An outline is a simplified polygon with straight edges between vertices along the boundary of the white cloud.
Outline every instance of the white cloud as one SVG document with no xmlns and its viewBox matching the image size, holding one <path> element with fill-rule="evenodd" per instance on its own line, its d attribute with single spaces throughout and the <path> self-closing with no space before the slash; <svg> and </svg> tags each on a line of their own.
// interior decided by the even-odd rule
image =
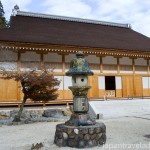
<svg viewBox="0 0 150 150">
<path fill-rule="evenodd" d="M 149 8 L 150 6 L 150 0 L 99 0 L 51 0 L 44 0 L 43 3 L 43 7 L 45 7 L 45 8 L 44 12 L 50 14 L 62 15 L 67 16 L 78 17 L 83 18 L 94 19 L 104 21 L 116 22 L 121 23 L 128 23 L 132 25 L 133 29 L 146 35 L 150 37 L 150 27 L 149 29 L 150 21 L 150 12 Z"/>
<path fill-rule="evenodd" d="M 28 11 L 28 10 L 27 6 L 33 1 L 31 0 L 1 0 L 1 2 L 2 2 L 5 13 L 6 18 L 9 18 L 12 13 L 12 10 L 16 4 L 19 6 L 20 10 L 24 10 Z"/>
<path fill-rule="evenodd" d="M 83 17 L 87 17 L 87 15 L 90 16 L 92 14 L 91 9 L 91 7 L 83 1 L 79 0 L 54 0 L 56 1 L 52 0 L 45 0 L 44 2 L 43 0 L 43 5 L 46 9 L 45 12 L 51 14 L 55 14 L 65 16 L 80 17 L 80 16 Z"/>
<path fill-rule="evenodd" d="M 148 0 L 128 0 L 124 1 L 116 0 L 107 0 L 107 4 L 106 1 L 106 0 L 102 2 L 104 3 L 99 2 L 99 6 L 97 10 L 95 12 L 95 16 L 98 16 L 98 18 L 102 18 L 102 20 L 124 23 L 129 23 L 132 25 L 133 29 L 146 35 L 150 37 L 150 27 L 149 29 L 150 21 L 150 9 L 149 11 L 150 1 Z"/>
</svg>

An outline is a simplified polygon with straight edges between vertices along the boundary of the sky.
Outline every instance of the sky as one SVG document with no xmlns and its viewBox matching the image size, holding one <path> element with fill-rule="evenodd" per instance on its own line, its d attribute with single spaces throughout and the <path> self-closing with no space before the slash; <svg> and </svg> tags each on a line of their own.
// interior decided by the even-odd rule
<svg viewBox="0 0 150 150">
<path fill-rule="evenodd" d="M 64 16 L 81 18 L 88 19 L 103 21 L 114 22 L 118 23 L 131 24 L 132 29 L 146 36 L 150 37 L 150 0 L 1 0 L 5 12 L 5 16 L 8 20 L 12 12 L 12 8 L 13 10 L 14 5 L 18 5 L 21 11 L 25 11 L 39 13 Z"/>
</svg>

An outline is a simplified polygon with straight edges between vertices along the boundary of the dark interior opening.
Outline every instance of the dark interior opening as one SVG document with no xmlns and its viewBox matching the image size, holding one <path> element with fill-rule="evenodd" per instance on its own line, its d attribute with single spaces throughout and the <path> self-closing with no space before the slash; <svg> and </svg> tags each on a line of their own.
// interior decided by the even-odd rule
<svg viewBox="0 0 150 150">
<path fill-rule="evenodd" d="M 115 80 L 115 76 L 105 76 L 105 90 L 116 90 Z"/>
<path fill-rule="evenodd" d="M 82 82 L 84 82 L 84 79 L 81 79 Z"/>
</svg>

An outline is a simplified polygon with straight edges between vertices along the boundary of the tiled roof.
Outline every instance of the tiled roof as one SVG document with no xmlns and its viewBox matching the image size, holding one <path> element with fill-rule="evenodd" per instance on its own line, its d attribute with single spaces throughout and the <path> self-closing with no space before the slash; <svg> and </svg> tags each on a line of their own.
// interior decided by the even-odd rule
<svg viewBox="0 0 150 150">
<path fill-rule="evenodd" d="M 90 20 L 75 18 L 68 17 L 64 17 L 49 15 L 38 14 L 34 13 L 30 13 L 18 11 L 17 15 L 11 17 L 11 27 L 8 29 L 4 29 L 0 30 L 0 41 L 17 42 L 40 44 L 53 44 L 62 45 L 88 47 L 98 48 L 102 48 L 124 50 L 133 50 L 150 51 L 150 39 L 147 37 L 131 29 L 128 24 L 122 24 Z"/>
<path fill-rule="evenodd" d="M 20 16 L 27 16 L 34 17 L 43 18 L 54 19 L 63 20 L 77 22 L 89 23 L 93 24 L 97 24 L 106 25 L 120 27 L 128 28 L 131 26 L 128 24 L 124 24 L 111 22 L 101 21 L 88 19 L 84 19 L 71 17 L 61 16 L 53 15 L 45 14 L 35 13 L 29 12 L 17 11 L 17 14 L 15 15 Z"/>
</svg>

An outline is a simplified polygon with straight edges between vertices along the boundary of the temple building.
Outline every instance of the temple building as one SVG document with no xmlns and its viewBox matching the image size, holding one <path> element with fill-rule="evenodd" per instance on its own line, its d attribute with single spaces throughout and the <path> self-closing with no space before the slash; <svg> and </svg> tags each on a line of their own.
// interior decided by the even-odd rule
<svg viewBox="0 0 150 150">
<path fill-rule="evenodd" d="M 65 76 L 65 72 L 69 69 L 69 63 L 75 57 L 75 53 L 82 50 L 89 64 L 90 68 L 94 73 L 94 75 L 89 77 L 89 84 L 92 88 L 89 92 L 88 97 L 91 99 L 100 99 L 105 97 L 112 98 L 143 97 L 150 96 L 150 38 L 143 35 L 133 30 L 129 24 L 123 24 L 91 20 L 43 14 L 20 11 L 18 8 L 15 8 L 11 17 L 10 24 L 10 28 L 0 30 L 0 67 L 4 67 L 7 71 L 12 69 L 22 71 L 34 69 L 40 70 L 44 68 L 50 69 L 54 68 L 54 73 L 57 78 L 61 80 L 61 82 L 58 93 L 59 93 L 58 100 L 65 100 L 72 99 L 72 94 L 68 87 L 71 86 L 71 77 Z M 0 79 L 0 102 L 11 101 L 20 101 L 22 96 L 20 84 L 12 80 L 4 80 Z"/>
</svg>

